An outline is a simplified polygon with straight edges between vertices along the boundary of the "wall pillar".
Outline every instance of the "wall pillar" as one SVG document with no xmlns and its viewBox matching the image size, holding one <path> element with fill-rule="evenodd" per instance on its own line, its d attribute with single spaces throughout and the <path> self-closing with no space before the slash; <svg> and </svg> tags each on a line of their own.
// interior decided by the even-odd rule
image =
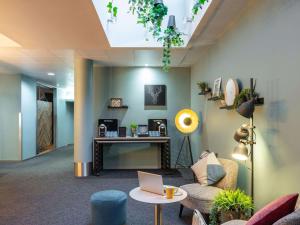
<svg viewBox="0 0 300 225">
<path fill-rule="evenodd" d="M 92 159 L 92 149 L 93 127 L 93 113 L 92 102 L 93 84 L 92 80 L 93 72 L 93 61 L 91 60 L 75 57 L 74 67 L 75 75 L 75 88 L 74 111 L 74 175 L 77 177 L 85 177 L 91 175 Z"/>
</svg>

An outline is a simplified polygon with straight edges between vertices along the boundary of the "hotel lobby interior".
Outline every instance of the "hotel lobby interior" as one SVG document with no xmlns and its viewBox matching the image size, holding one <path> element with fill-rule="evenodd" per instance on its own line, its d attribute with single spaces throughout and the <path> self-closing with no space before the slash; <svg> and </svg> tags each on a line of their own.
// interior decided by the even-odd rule
<svg viewBox="0 0 300 225">
<path fill-rule="evenodd" d="M 0 0 L 0 225 L 246 225 L 300 225 L 300 179 L 300 154 L 298 140 L 300 107 L 294 99 L 300 92 L 300 0 L 60 0 Z"/>
</svg>

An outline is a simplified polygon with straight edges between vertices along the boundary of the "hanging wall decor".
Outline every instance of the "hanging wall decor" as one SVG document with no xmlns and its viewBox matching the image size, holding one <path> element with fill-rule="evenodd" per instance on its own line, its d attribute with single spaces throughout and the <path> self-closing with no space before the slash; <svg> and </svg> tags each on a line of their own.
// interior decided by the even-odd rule
<svg viewBox="0 0 300 225">
<path fill-rule="evenodd" d="M 221 93 L 221 86 L 222 78 L 220 77 L 218 78 L 214 81 L 214 83 L 212 97 L 220 97 Z"/>
<path fill-rule="evenodd" d="M 166 104 L 166 85 L 145 85 L 144 88 L 144 102 L 145 106 L 165 106 Z"/>
</svg>

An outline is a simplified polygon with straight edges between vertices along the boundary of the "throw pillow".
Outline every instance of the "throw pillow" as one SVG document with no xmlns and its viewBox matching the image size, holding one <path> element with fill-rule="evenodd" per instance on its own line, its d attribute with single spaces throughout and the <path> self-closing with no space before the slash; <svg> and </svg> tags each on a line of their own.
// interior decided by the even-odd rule
<svg viewBox="0 0 300 225">
<path fill-rule="evenodd" d="M 300 210 L 298 210 L 282 218 L 273 224 L 274 225 L 299 225 L 300 223 Z"/>
<path fill-rule="evenodd" d="M 292 194 L 281 197 L 274 201 L 270 203 L 264 207 L 252 216 L 250 220 L 245 224 L 247 225 L 270 225 L 274 223 L 285 216 L 293 212 L 295 208 L 296 202 L 299 194 L 298 193 L 296 194 Z"/>
<path fill-rule="evenodd" d="M 207 183 L 208 185 L 212 185 L 216 183 L 223 178 L 226 174 L 225 170 L 224 170 L 223 166 L 219 161 L 214 153 L 210 153 L 207 157 Z"/>
<path fill-rule="evenodd" d="M 193 171 L 198 181 L 201 185 L 206 186 L 207 184 L 207 157 L 203 157 L 194 164 L 191 168 Z"/>
</svg>

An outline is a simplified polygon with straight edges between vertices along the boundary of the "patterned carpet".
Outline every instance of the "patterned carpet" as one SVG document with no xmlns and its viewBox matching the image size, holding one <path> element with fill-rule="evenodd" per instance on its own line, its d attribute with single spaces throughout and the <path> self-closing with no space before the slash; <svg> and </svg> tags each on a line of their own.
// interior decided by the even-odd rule
<svg viewBox="0 0 300 225">
<path fill-rule="evenodd" d="M 67 147 L 30 160 L 18 163 L 0 163 L 0 225 L 86 225 L 90 224 L 91 220 L 89 200 L 91 194 L 97 191 L 108 189 L 116 189 L 121 190 L 127 193 L 133 188 L 138 185 L 136 171 L 106 171 L 99 177 L 90 177 L 82 179 L 74 178 L 73 173 L 73 147 Z M 138 202 L 129 198 L 128 205 L 128 221 L 127 225 L 153 225 L 154 210 L 152 205 Z M 179 204 L 175 203 L 164 207 L 163 211 L 164 225 L 191 225 L 191 219 L 192 211 L 185 209 L 182 220 L 178 218 Z M 156 172 L 163 174 L 165 184 L 177 185 L 188 183 L 176 172 L 167 173 L 157 170 Z"/>
</svg>

